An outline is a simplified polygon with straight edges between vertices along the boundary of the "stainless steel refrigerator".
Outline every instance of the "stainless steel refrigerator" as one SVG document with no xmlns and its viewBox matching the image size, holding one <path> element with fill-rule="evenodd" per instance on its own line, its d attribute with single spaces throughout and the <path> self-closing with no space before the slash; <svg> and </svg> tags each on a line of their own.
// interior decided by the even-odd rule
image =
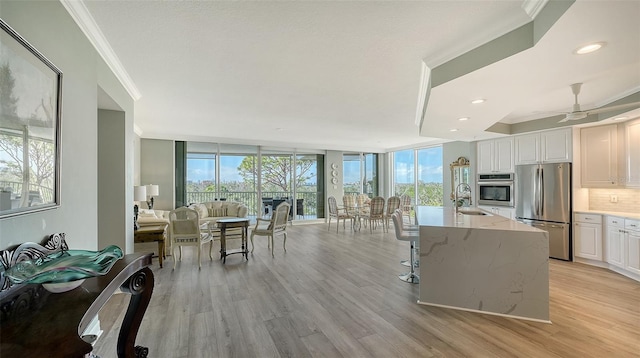
<svg viewBox="0 0 640 358">
<path fill-rule="evenodd" d="M 563 260 L 572 260 L 572 206 L 571 163 L 554 163 L 550 164 L 516 165 L 516 220 L 549 232 L 549 241 L 550 257 Z"/>
</svg>

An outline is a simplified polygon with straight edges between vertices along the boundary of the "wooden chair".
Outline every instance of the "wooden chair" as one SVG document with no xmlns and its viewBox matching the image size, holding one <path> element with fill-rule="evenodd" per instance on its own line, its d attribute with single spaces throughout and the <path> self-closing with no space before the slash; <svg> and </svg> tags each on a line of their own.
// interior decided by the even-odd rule
<svg viewBox="0 0 640 358">
<path fill-rule="evenodd" d="M 331 219 L 334 218 L 337 220 L 336 228 L 336 232 L 338 232 L 339 224 L 340 220 L 343 219 L 343 229 L 345 229 L 345 223 L 346 219 L 351 219 L 353 228 L 353 217 L 344 209 L 339 209 L 335 197 L 331 196 L 328 199 L 328 205 L 329 215 L 328 226 L 328 230 L 330 230 Z"/>
<path fill-rule="evenodd" d="M 411 197 L 405 194 L 405 195 L 400 196 L 401 202 L 402 214 L 402 218 L 407 217 L 409 225 L 410 223 L 411 225 L 411 212 L 412 208 L 411 203 Z"/>
<path fill-rule="evenodd" d="M 367 194 L 358 194 L 356 197 L 357 204 L 359 209 L 361 213 L 367 213 L 369 209 L 369 207 L 371 200 Z"/>
<path fill-rule="evenodd" d="M 283 247 L 286 253 L 286 244 L 287 234 L 286 230 L 291 206 L 288 202 L 283 201 L 274 209 L 270 219 L 265 219 L 257 218 L 256 226 L 252 231 L 250 238 L 252 246 L 252 254 L 254 249 L 253 237 L 256 235 L 268 237 L 268 245 L 271 249 L 272 257 L 274 256 L 274 236 L 278 234 L 284 234 Z"/>
<path fill-rule="evenodd" d="M 395 211 L 397 209 L 400 207 L 401 201 L 399 197 L 397 196 L 392 196 L 387 199 L 386 209 L 384 217 L 384 221 L 386 228 L 386 232 L 390 231 L 389 230 L 389 226 L 391 218 L 391 216 Z"/>
<path fill-rule="evenodd" d="M 381 222 L 383 226 L 383 232 L 384 230 L 384 211 L 385 199 L 379 196 L 373 198 L 370 203 L 368 212 L 364 212 L 361 217 L 366 220 L 369 225 L 371 234 L 374 227 L 377 227 L 377 223 Z"/>
<path fill-rule="evenodd" d="M 175 270 L 178 259 L 181 260 L 182 252 L 182 246 L 196 246 L 198 251 L 198 263 L 200 269 L 201 267 L 201 257 L 202 245 L 209 243 L 209 255 L 212 260 L 213 236 L 210 229 L 204 232 L 200 231 L 199 215 L 196 210 L 184 207 L 172 210 L 169 214 L 169 223 L 168 234 L 172 247 L 172 252 L 174 260 L 174 268 Z M 176 260 L 175 249 L 179 248 L 179 258 Z"/>
</svg>

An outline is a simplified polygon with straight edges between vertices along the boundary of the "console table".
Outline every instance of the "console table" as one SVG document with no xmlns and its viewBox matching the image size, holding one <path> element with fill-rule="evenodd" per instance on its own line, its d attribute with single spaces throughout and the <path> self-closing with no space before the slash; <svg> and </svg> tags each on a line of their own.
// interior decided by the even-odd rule
<svg viewBox="0 0 640 358">
<path fill-rule="evenodd" d="M 134 243 L 158 242 L 158 251 L 159 265 L 161 269 L 163 266 L 163 259 L 166 258 L 165 251 L 165 235 L 166 225 L 158 225 L 154 226 L 150 226 L 142 227 L 134 231 Z"/>
<path fill-rule="evenodd" d="M 120 330 L 117 345 L 117 357 L 146 357 L 149 349 L 135 346 L 135 339 L 153 292 L 154 276 L 150 269 L 152 253 L 146 254 L 130 254 L 117 261 L 106 275 L 86 279 L 81 286 L 65 293 L 52 293 L 44 289 L 41 284 L 32 284 L 8 285 L 5 281 L 0 294 L 0 357 L 83 357 L 92 351 L 91 337 L 86 337 L 84 341 L 81 336 L 98 312 L 117 289 L 132 295 L 129 305 Z M 2 251 L 18 257 L 19 248 L 13 251 Z M 30 243 L 29 250 L 35 244 Z"/>
</svg>

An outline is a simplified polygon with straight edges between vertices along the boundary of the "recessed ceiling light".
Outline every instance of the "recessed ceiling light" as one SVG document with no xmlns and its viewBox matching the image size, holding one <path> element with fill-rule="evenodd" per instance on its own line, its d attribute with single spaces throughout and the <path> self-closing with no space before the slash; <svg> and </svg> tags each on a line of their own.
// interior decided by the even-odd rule
<svg viewBox="0 0 640 358">
<path fill-rule="evenodd" d="M 625 120 L 628 118 L 625 116 L 619 116 L 621 117 L 617 117 L 613 118 L 614 121 Z"/>
<path fill-rule="evenodd" d="M 478 104 L 483 103 L 487 100 L 483 99 L 476 99 L 470 102 L 473 104 Z"/>
<path fill-rule="evenodd" d="M 469 117 L 462 117 L 457 119 L 460 121 L 464 121 L 469 120 Z"/>
<path fill-rule="evenodd" d="M 451 132 L 455 132 L 459 130 L 457 129 L 453 128 L 455 129 L 450 129 Z"/>
<path fill-rule="evenodd" d="M 600 49 L 605 45 L 605 42 L 597 42 L 595 43 L 589 44 L 581 47 L 575 50 L 575 53 L 580 55 L 585 54 L 591 53 Z"/>
</svg>

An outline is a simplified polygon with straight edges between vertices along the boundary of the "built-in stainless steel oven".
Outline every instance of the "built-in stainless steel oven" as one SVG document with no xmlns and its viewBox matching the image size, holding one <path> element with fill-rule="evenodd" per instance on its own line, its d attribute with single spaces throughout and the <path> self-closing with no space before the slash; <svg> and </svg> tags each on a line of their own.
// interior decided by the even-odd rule
<svg viewBox="0 0 640 358">
<path fill-rule="evenodd" d="M 495 173 L 493 174 L 478 174 L 477 185 L 477 205 L 483 205 L 514 207 L 515 202 L 514 189 L 514 173 Z"/>
</svg>

